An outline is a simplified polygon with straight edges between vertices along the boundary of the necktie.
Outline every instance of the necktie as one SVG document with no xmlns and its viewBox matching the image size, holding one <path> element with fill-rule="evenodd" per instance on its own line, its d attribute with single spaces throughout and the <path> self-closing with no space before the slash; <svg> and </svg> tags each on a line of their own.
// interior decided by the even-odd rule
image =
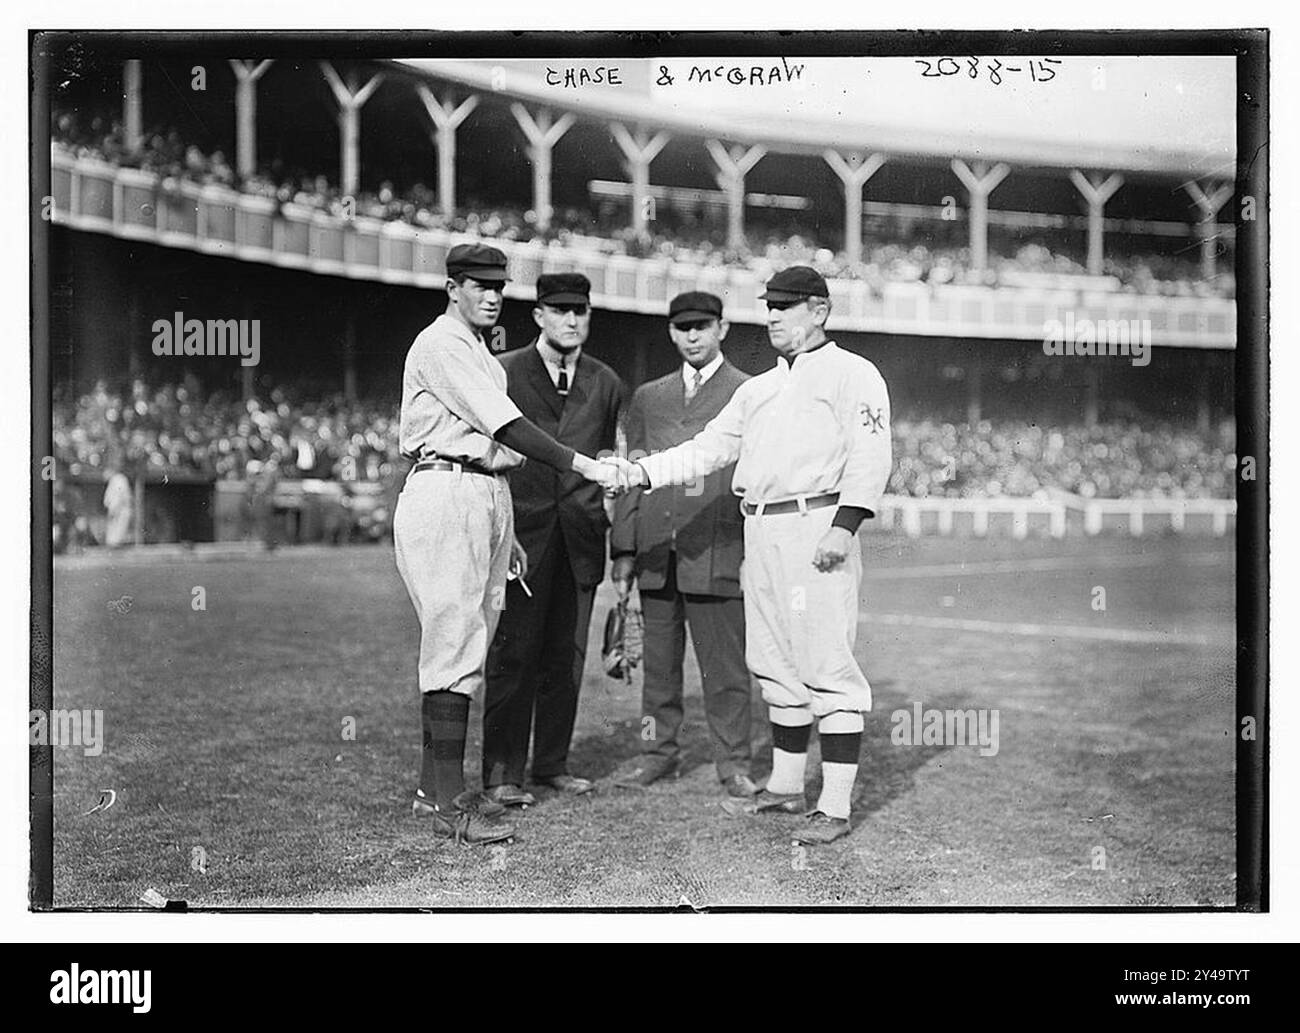
<svg viewBox="0 0 1300 1033">
<path fill-rule="evenodd" d="M 569 388 L 568 376 L 563 357 L 561 358 L 559 374 L 557 384 L 557 390 L 560 395 L 567 395 Z"/>
<path fill-rule="evenodd" d="M 696 368 L 693 372 L 692 381 L 687 385 L 685 396 L 685 401 L 689 404 L 698 393 L 702 384 L 702 372 Z"/>
</svg>

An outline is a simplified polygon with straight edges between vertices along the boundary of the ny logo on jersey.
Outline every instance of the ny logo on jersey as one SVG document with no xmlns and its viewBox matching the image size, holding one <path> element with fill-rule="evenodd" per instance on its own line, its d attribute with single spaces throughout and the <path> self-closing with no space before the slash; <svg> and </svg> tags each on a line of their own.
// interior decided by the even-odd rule
<svg viewBox="0 0 1300 1033">
<path fill-rule="evenodd" d="M 869 428 L 873 435 L 878 435 L 884 428 L 884 411 L 882 407 L 874 411 L 867 403 L 861 403 L 860 408 L 863 425 Z"/>
</svg>

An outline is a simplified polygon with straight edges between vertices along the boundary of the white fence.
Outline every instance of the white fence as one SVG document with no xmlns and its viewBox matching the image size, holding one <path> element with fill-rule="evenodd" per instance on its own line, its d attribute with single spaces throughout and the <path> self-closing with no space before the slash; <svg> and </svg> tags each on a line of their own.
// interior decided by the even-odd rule
<svg viewBox="0 0 1300 1033">
<path fill-rule="evenodd" d="M 900 530 L 908 536 L 968 534 L 981 538 L 993 532 L 1023 539 L 1034 533 L 1061 539 L 1071 532 L 1095 535 L 1110 531 L 1125 532 L 1133 536 L 1161 532 L 1206 534 L 1222 537 L 1235 528 L 1236 500 L 1223 499 L 1072 499 L 1044 500 L 1025 498 L 916 498 L 890 495 L 883 498 L 876 521 L 868 525 L 884 530 Z"/>
</svg>

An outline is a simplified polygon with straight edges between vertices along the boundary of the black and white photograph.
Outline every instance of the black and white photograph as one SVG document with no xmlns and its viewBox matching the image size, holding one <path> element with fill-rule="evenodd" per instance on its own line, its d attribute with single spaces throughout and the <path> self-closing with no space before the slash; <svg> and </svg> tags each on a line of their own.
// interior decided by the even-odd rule
<svg viewBox="0 0 1300 1033">
<path fill-rule="evenodd" d="M 616 911 L 684 913 L 820 911 L 1267 911 L 1268 327 L 1268 30 L 1120 32 L 31 32 L 31 909 L 38 911 Z"/>
</svg>

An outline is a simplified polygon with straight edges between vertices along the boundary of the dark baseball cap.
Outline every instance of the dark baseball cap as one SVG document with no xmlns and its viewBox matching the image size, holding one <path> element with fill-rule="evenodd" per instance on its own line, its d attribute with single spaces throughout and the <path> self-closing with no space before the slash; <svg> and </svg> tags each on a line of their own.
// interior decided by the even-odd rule
<svg viewBox="0 0 1300 1033">
<path fill-rule="evenodd" d="M 509 278 L 506 274 L 507 259 L 505 254 L 497 248 L 481 244 L 458 244 L 449 251 L 446 262 L 448 278 L 465 275 L 481 282 L 506 282 Z"/>
<path fill-rule="evenodd" d="M 723 312 L 723 301 L 714 294 L 701 291 L 687 291 L 679 294 L 672 299 L 669 306 L 669 321 L 674 324 L 709 319 L 721 319 Z"/>
<path fill-rule="evenodd" d="M 578 304 L 590 304 L 591 283 L 585 275 L 571 272 L 543 274 L 537 278 L 537 302 L 553 305 Z"/>
<path fill-rule="evenodd" d="M 820 297 L 829 298 L 830 294 L 826 280 L 813 268 L 806 266 L 791 266 L 775 274 L 767 283 L 765 291 L 760 297 L 763 301 L 786 302 L 798 302 L 810 297 Z"/>
</svg>

